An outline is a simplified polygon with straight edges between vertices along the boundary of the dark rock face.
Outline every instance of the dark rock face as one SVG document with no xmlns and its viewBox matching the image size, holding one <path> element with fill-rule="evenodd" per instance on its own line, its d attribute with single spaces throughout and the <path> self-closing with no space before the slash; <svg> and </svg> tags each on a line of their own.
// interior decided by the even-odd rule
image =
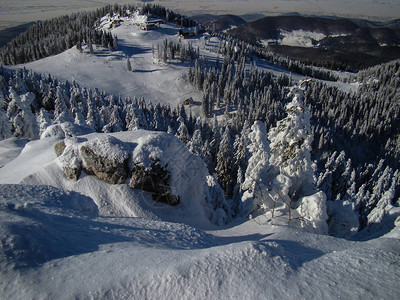
<svg viewBox="0 0 400 300">
<path fill-rule="evenodd" d="M 166 169 L 167 165 L 163 167 L 161 166 L 159 161 L 157 160 L 150 165 L 152 166 L 148 169 L 144 168 L 142 165 L 138 164 L 135 165 L 132 171 L 131 178 L 129 186 L 136 189 L 141 189 L 147 192 L 152 193 L 152 197 L 154 201 L 165 203 L 171 205 L 177 205 L 180 203 L 180 199 L 171 193 L 170 183 L 169 185 L 170 175 Z"/>
<path fill-rule="evenodd" d="M 85 172 L 92 175 L 93 174 L 98 178 L 110 184 L 124 184 L 129 175 L 129 171 L 127 165 L 127 158 L 123 163 L 116 161 L 97 155 L 91 148 L 87 146 L 82 146 L 80 149 L 81 156 L 85 163 Z"/>
<path fill-rule="evenodd" d="M 54 150 L 58 158 L 63 153 L 66 147 L 65 143 L 66 142 L 62 141 L 58 143 L 54 146 Z"/>
</svg>

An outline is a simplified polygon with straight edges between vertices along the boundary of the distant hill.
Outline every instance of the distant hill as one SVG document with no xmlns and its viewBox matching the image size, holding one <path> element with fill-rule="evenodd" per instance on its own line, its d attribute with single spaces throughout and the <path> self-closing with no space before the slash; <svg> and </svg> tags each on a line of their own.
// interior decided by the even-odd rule
<svg viewBox="0 0 400 300">
<path fill-rule="evenodd" d="M 308 17 L 296 15 L 288 15 L 273 17 L 265 17 L 228 31 L 230 35 L 253 43 L 260 42 L 267 44 L 272 51 L 326 67 L 345 69 L 354 71 L 381 63 L 400 58 L 400 20 L 395 20 L 388 22 L 376 22 L 338 18 Z"/>
<path fill-rule="evenodd" d="M 214 31 L 221 31 L 235 27 L 241 26 L 247 23 L 244 19 L 238 16 L 229 14 L 227 15 L 218 15 L 218 16 L 207 14 L 203 14 L 205 15 L 201 15 L 193 16 L 192 19 L 193 19 L 200 23 L 204 26 Z"/>
</svg>

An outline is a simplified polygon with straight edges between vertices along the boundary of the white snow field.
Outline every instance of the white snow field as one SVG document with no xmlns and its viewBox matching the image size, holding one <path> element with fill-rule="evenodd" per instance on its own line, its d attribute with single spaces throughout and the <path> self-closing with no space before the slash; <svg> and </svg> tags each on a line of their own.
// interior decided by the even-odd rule
<svg viewBox="0 0 400 300">
<path fill-rule="evenodd" d="M 139 130 L 132 132 L 86 135 L 66 140 L 67 148 L 90 142 L 92 146 L 106 144 L 110 136 L 114 146 L 106 148 L 109 155 L 115 158 L 122 157 L 121 149 L 130 153 L 131 161 L 156 155 L 173 166 L 171 178 L 179 185 L 180 205 L 173 207 L 157 204 L 143 191 L 130 189 L 127 184 L 109 185 L 92 175 L 82 174 L 77 182 L 67 179 L 61 169 L 62 161 L 54 153 L 53 146 L 61 140 L 53 136 L 27 143 L 20 154 L 0 168 L 0 229 L 1 233 L 0 254 L 0 298 L 5 299 L 340 299 L 398 299 L 400 295 L 398 280 L 400 272 L 400 239 L 385 236 L 367 241 L 350 241 L 325 235 L 317 235 L 284 225 L 261 224 L 262 220 L 238 220 L 226 227 L 217 227 L 208 220 L 201 186 L 206 181 L 200 160 L 192 155 L 180 155 L 179 140 L 167 134 Z M 9 142 L 20 144 L 14 139 Z M 131 145 L 129 149 L 121 146 Z"/>
</svg>

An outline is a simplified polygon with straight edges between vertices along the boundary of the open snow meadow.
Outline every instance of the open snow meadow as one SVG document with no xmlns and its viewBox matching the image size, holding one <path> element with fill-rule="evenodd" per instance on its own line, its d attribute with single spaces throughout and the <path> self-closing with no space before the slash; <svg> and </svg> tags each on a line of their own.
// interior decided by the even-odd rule
<svg viewBox="0 0 400 300">
<path fill-rule="evenodd" d="M 93 32 L 86 29 L 69 30 L 67 39 L 78 38 L 66 51 L 36 60 L 49 46 L 31 45 L 29 62 L 0 66 L 0 299 L 370 299 L 400 299 L 399 125 L 400 62 L 396 61 L 355 73 L 311 67 L 285 57 L 274 56 L 264 48 L 231 39 L 224 34 L 204 32 L 201 26 L 182 27 L 189 19 L 149 4 L 135 10 L 115 6 L 104 8 L 105 13 L 93 22 Z M 311 47 L 325 36 L 320 33 L 299 30 L 285 33 L 280 37 L 284 45 Z M 23 50 L 9 59 L 21 59 Z M 286 1 L 274 1 L 281 7 Z M 88 24 L 92 15 L 84 15 Z M 199 2 L 200 9 L 209 2 Z"/>
</svg>

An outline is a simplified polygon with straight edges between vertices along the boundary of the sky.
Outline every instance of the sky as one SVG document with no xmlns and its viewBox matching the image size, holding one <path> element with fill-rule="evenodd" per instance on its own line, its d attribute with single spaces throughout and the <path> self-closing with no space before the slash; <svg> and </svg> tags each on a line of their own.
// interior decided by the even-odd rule
<svg viewBox="0 0 400 300">
<path fill-rule="evenodd" d="M 372 0 L 262 0 L 222 0 L 218 1 L 208 0 L 160 0 L 154 2 L 189 16 L 202 13 L 223 14 L 229 13 L 238 15 L 251 14 L 277 15 L 286 13 L 297 12 L 304 14 L 331 15 L 379 20 L 399 18 L 400 14 L 400 0 L 384 0 L 380 1 Z M 134 1 L 102 0 L 71 0 L 67 1 L 63 0 L 0 0 L 0 29 L 14 26 L 33 21 L 46 19 L 83 10 L 93 9 L 108 3 L 117 3 L 121 4 L 130 3 L 134 3 Z"/>
</svg>

